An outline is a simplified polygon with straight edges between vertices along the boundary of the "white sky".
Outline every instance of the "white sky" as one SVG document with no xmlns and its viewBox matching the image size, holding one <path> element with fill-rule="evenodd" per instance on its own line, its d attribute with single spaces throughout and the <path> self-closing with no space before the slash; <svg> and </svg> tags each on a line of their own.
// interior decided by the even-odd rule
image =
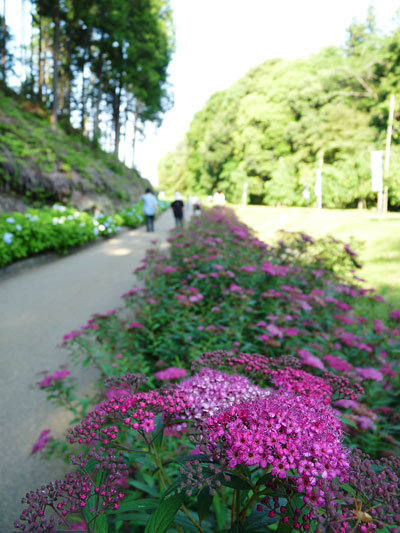
<svg viewBox="0 0 400 533">
<path fill-rule="evenodd" d="M 251 68 L 271 58 L 294 59 L 316 53 L 325 46 L 343 44 L 347 29 L 354 17 L 364 22 L 371 0 L 172 0 L 176 33 L 176 53 L 170 65 L 170 81 L 174 87 L 175 106 L 166 114 L 162 125 L 156 135 L 153 128 L 149 128 L 144 142 L 138 144 L 136 152 L 136 164 L 142 175 L 157 184 L 157 163 L 168 151 L 173 150 L 187 130 L 194 115 L 215 91 L 225 89 L 242 76 Z M 379 28 L 383 30 L 390 30 L 395 13 L 400 7 L 400 0 L 376 0 L 375 11 Z"/>
<path fill-rule="evenodd" d="M 379 28 L 385 32 L 393 28 L 393 20 L 400 5 L 400 0 L 300 0 L 171 0 L 176 30 L 176 51 L 169 69 L 175 105 L 165 116 L 162 125 L 156 133 L 152 125 L 147 128 L 145 141 L 137 143 L 135 158 L 137 167 L 144 177 L 157 185 L 157 163 L 168 151 L 173 150 L 187 130 L 194 115 L 215 91 L 226 89 L 236 80 L 245 75 L 249 69 L 271 58 L 293 59 L 310 55 L 329 45 L 342 45 L 345 39 L 346 29 L 354 18 L 364 22 L 369 5 L 374 4 Z M 21 36 L 21 0 L 7 0 L 7 22 L 19 43 Z M 129 147 L 127 153 L 130 162 Z"/>
</svg>

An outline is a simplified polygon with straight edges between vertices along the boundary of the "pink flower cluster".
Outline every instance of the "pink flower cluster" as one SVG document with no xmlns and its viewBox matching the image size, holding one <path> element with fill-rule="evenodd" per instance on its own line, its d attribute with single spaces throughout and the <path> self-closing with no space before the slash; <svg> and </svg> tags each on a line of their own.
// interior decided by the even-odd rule
<svg viewBox="0 0 400 533">
<path fill-rule="evenodd" d="M 129 428 L 147 433 L 155 429 L 155 416 L 162 412 L 167 419 L 177 417 L 192 406 L 190 401 L 185 393 L 180 391 L 151 391 L 133 394 L 129 396 L 119 396 L 107 402 L 103 402 L 96 410 L 87 414 L 80 424 L 69 430 L 67 437 L 70 443 L 89 444 L 96 441 L 100 441 L 105 445 L 117 439 L 119 430 L 116 424 L 121 423 Z"/>
<path fill-rule="evenodd" d="M 274 385 L 282 391 L 290 392 L 307 396 L 322 401 L 328 405 L 330 402 L 330 398 L 332 394 L 332 390 L 329 384 L 322 378 L 314 376 L 302 370 L 291 368 L 285 368 L 285 369 L 274 371 L 272 381 Z"/>
<path fill-rule="evenodd" d="M 101 482 L 96 485 L 89 475 L 84 471 L 78 471 L 74 473 L 68 473 L 62 481 L 56 481 L 26 494 L 21 502 L 28 505 L 22 512 L 19 520 L 14 523 L 15 528 L 22 531 L 47 532 L 59 531 L 58 525 L 69 525 L 67 520 L 69 514 L 77 514 L 86 507 L 92 495 L 98 495 L 98 508 L 90 510 L 92 512 L 103 513 L 108 507 L 117 510 L 124 495 L 116 486 L 119 480 L 127 475 L 127 468 L 121 455 L 117 455 L 113 449 L 105 450 L 101 448 L 97 451 L 93 447 L 84 458 L 82 453 L 77 457 L 71 457 L 72 463 L 85 470 L 88 462 L 94 459 L 97 463 L 97 469 L 101 471 Z M 51 508 L 51 514 L 46 516 L 46 508 Z"/>
<path fill-rule="evenodd" d="M 326 354 L 323 358 L 330 368 L 337 370 L 339 372 L 345 372 L 349 371 L 353 369 L 353 365 L 343 359 L 339 357 L 334 355 Z"/>
<path fill-rule="evenodd" d="M 264 262 L 262 265 L 262 271 L 272 276 L 281 277 L 285 277 L 291 270 L 290 266 L 276 265 L 274 264 L 268 261 L 269 262 Z"/>
<path fill-rule="evenodd" d="M 342 445 L 342 437 L 341 424 L 330 407 L 324 405 L 321 401 L 285 392 L 274 392 L 267 396 L 255 401 L 249 401 L 234 405 L 219 413 L 205 421 L 200 434 L 200 439 L 204 439 L 209 453 L 218 460 L 226 460 L 230 469 L 240 464 L 265 468 L 271 464 L 273 475 L 281 479 L 290 479 L 296 486 L 298 491 L 304 493 L 308 497 L 314 496 L 318 489 L 319 479 L 332 480 L 337 477 L 342 480 L 349 464 L 346 452 Z M 323 499 L 323 494 L 319 492 L 319 497 Z M 294 468 L 298 473 L 293 473 Z"/>
<path fill-rule="evenodd" d="M 50 434 L 52 430 L 48 429 L 45 429 L 47 430 L 42 431 L 37 442 L 36 442 L 32 448 L 31 453 L 32 454 L 34 454 L 43 449 L 51 438 Z"/>
<path fill-rule="evenodd" d="M 221 351 L 208 352 L 204 352 L 198 359 L 193 362 L 193 369 L 204 368 L 219 368 L 234 369 L 243 373 L 247 373 L 251 375 L 255 373 L 259 373 L 262 375 L 270 373 L 270 359 L 263 355 L 259 354 L 252 354 L 242 353 L 236 354 L 232 352 L 219 350 Z"/>
<path fill-rule="evenodd" d="M 53 386 L 55 383 L 63 381 L 71 374 L 68 370 L 59 370 L 50 375 L 47 375 L 43 380 L 39 382 L 39 386 L 43 388 L 47 388 Z"/>
<path fill-rule="evenodd" d="M 263 389 L 253 384 L 244 376 L 227 374 L 214 369 L 204 368 L 196 375 L 184 380 L 177 386 L 177 390 L 185 393 L 191 405 L 186 410 L 186 415 L 191 418 L 198 421 L 204 419 L 204 417 L 212 416 L 219 411 L 238 402 L 253 400 L 264 397 L 270 394 L 269 390 Z"/>
<path fill-rule="evenodd" d="M 166 369 L 158 372 L 154 373 L 155 378 L 161 381 L 167 381 L 175 379 L 183 378 L 187 375 L 187 371 L 185 369 L 176 367 L 170 367 Z"/>
</svg>

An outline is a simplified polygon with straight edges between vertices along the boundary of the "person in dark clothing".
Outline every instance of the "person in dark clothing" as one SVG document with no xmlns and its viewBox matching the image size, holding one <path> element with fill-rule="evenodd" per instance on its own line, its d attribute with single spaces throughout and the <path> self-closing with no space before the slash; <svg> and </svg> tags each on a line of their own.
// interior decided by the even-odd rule
<svg viewBox="0 0 400 533">
<path fill-rule="evenodd" d="M 182 199 L 182 195 L 179 193 L 175 193 L 175 198 L 174 202 L 171 203 L 171 208 L 172 208 L 175 219 L 175 221 L 176 227 L 181 226 L 183 226 L 184 210 L 184 204 Z"/>
</svg>

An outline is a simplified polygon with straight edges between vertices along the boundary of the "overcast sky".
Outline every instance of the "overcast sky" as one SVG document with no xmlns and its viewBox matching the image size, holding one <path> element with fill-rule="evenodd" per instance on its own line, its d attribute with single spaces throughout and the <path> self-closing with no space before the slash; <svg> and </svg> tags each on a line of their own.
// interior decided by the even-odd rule
<svg viewBox="0 0 400 533">
<path fill-rule="evenodd" d="M 176 50 L 169 69 L 175 105 L 164 117 L 163 124 L 156 133 L 153 126 L 147 128 L 145 140 L 137 144 L 135 159 L 139 171 L 155 185 L 157 181 L 157 163 L 168 151 L 173 150 L 187 130 L 194 115 L 215 91 L 226 89 L 236 80 L 245 75 L 249 69 L 271 58 L 294 59 L 316 53 L 325 46 L 343 44 L 346 36 L 346 29 L 354 18 L 364 22 L 369 5 L 374 4 L 379 28 L 386 33 L 392 28 L 395 15 L 400 6 L 400 0 L 301 0 L 171 0 L 176 30 Z M 21 0 L 7 0 L 7 21 L 18 43 L 21 38 Z M 127 163 L 132 160 L 128 151 Z"/>
</svg>

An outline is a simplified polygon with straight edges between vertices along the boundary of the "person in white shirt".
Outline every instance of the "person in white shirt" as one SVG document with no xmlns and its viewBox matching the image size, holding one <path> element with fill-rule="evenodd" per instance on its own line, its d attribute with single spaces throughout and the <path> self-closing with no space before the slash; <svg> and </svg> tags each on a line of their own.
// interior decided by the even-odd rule
<svg viewBox="0 0 400 533">
<path fill-rule="evenodd" d="M 224 205 L 225 203 L 225 196 L 223 192 L 222 191 L 218 191 L 214 193 L 213 197 L 213 201 L 215 205 Z"/>
<path fill-rule="evenodd" d="M 140 196 L 143 201 L 143 213 L 145 214 L 146 222 L 146 228 L 147 232 L 154 232 L 154 218 L 157 210 L 158 202 L 156 197 L 150 188 L 147 188 L 144 195 Z"/>
</svg>

